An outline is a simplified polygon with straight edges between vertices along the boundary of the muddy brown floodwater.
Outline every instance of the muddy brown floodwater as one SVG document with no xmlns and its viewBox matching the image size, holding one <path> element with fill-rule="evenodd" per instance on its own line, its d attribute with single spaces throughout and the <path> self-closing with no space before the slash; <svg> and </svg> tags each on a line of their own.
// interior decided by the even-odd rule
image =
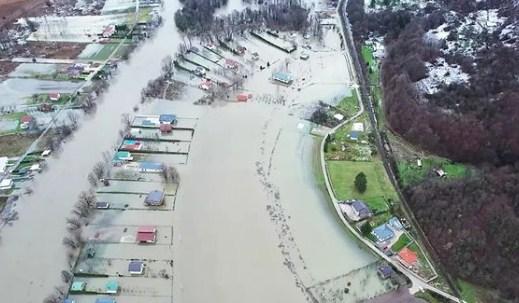
<svg viewBox="0 0 519 303">
<path fill-rule="evenodd" d="M 53 291 L 53 287 L 61 285 L 60 271 L 66 269 L 66 251 L 61 239 L 66 235 L 65 221 L 80 192 L 88 188 L 87 176 L 96 162 L 100 160 L 104 151 L 111 150 L 117 139 L 118 131 L 121 127 L 121 114 L 132 112 L 132 107 L 139 102 L 141 90 L 149 80 L 155 78 L 160 74 L 161 60 L 177 48 L 180 39 L 173 20 L 174 11 L 179 7 L 178 1 L 164 1 L 164 23 L 152 40 L 148 41 L 135 51 L 129 62 L 120 65 L 119 74 L 102 98 L 103 102 L 98 107 L 97 113 L 89 120 L 84 122 L 82 126 L 64 146 L 63 151 L 54 159 L 48 160 L 49 170 L 36 177 L 33 188 L 33 195 L 23 197 L 17 204 L 16 210 L 19 214 L 19 220 L 14 222 L 12 226 L 5 226 L 2 231 L 2 242 L 0 246 L 0 258 L 2 262 L 2 269 L 0 273 L 0 292 L 2 296 L 1 302 L 10 302 L 31 303 L 40 302 Z"/>
</svg>

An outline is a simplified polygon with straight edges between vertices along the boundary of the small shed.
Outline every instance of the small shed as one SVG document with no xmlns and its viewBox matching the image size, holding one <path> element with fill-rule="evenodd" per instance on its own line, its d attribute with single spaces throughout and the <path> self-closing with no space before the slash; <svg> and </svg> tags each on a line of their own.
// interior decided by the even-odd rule
<svg viewBox="0 0 519 303">
<path fill-rule="evenodd" d="M 280 82 L 287 85 L 292 83 L 293 81 L 293 79 L 291 75 L 287 73 L 281 72 L 274 72 L 272 75 L 272 79 L 276 81 Z"/>
<path fill-rule="evenodd" d="M 147 206 L 159 206 L 163 204 L 164 202 L 165 197 L 165 193 L 161 191 L 157 190 L 156 190 L 149 192 L 144 201 L 144 204 Z"/>
<path fill-rule="evenodd" d="M 435 170 L 436 174 L 440 177 L 442 177 L 446 176 L 446 174 L 443 169 L 439 169 Z"/>
<path fill-rule="evenodd" d="M 137 233 L 137 242 L 140 243 L 155 243 L 156 241 L 156 228 L 153 226 L 142 226 L 138 228 Z"/>
<path fill-rule="evenodd" d="M 364 132 L 364 124 L 361 122 L 357 122 L 353 123 L 352 127 L 352 131 L 363 132 Z"/>
<path fill-rule="evenodd" d="M 119 285 L 118 281 L 114 280 L 111 280 L 107 282 L 105 286 L 105 292 L 109 294 L 117 294 L 117 293 L 119 289 Z"/>
<path fill-rule="evenodd" d="M 416 252 L 413 251 L 407 247 L 406 247 L 402 249 L 398 254 L 399 259 L 402 264 L 408 267 L 412 267 L 416 264 L 418 259 L 417 256 Z"/>
<path fill-rule="evenodd" d="M 72 286 L 71 284 L 70 292 L 81 292 L 85 290 L 86 288 L 86 282 L 82 281 L 73 281 Z"/>
<path fill-rule="evenodd" d="M 109 209 L 110 207 L 110 203 L 108 202 L 96 202 L 95 204 L 95 208 L 98 209 Z"/>
<path fill-rule="evenodd" d="M 45 150 L 41 153 L 42 158 L 43 157 L 48 157 L 51 153 L 52 151 L 49 149 Z"/>
<path fill-rule="evenodd" d="M 240 93 L 242 94 L 237 95 L 237 101 L 240 102 L 247 102 L 248 100 L 248 95 L 244 93 Z"/>
<path fill-rule="evenodd" d="M 351 131 L 349 134 L 349 136 L 350 140 L 357 141 L 358 141 L 359 138 L 361 134 L 361 132 L 357 131 Z"/>
<path fill-rule="evenodd" d="M 142 261 L 130 261 L 128 265 L 128 270 L 131 275 L 142 275 L 144 272 L 144 267 L 145 269 L 144 262 Z"/>
<path fill-rule="evenodd" d="M 96 299 L 95 303 L 116 303 L 116 300 L 112 298 L 100 298 Z"/>
<path fill-rule="evenodd" d="M 161 114 L 159 117 L 159 121 L 161 124 L 164 123 L 171 124 L 175 124 L 177 120 L 176 115 L 172 114 Z"/>
<path fill-rule="evenodd" d="M 154 173 L 161 172 L 163 167 L 164 166 L 160 163 L 156 162 L 144 161 L 140 161 L 139 164 L 139 170 L 142 172 Z"/>
<path fill-rule="evenodd" d="M 117 161 L 129 161 L 133 160 L 133 158 L 130 152 L 126 151 L 118 151 L 114 156 L 114 160 Z"/>
<path fill-rule="evenodd" d="M 32 116 L 28 115 L 25 115 L 20 118 L 20 127 L 21 129 L 25 129 L 29 128 L 34 121 L 34 118 Z"/>
<path fill-rule="evenodd" d="M 71 299 L 66 299 L 62 302 L 65 303 L 75 303 L 75 301 Z"/>
<path fill-rule="evenodd" d="M 53 93 L 49 93 L 48 96 L 49 100 L 54 102 L 59 101 L 60 97 L 61 99 L 61 94 L 59 92 L 55 92 Z"/>
<path fill-rule="evenodd" d="M 173 129 L 173 126 L 170 124 L 161 124 L 159 127 L 160 132 L 163 133 L 171 133 Z"/>
</svg>

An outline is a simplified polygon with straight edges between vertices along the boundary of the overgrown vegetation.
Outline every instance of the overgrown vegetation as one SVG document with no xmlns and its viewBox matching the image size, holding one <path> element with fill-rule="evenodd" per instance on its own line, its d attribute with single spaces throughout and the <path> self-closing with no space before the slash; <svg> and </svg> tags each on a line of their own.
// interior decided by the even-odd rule
<svg viewBox="0 0 519 303">
<path fill-rule="evenodd" d="M 505 13 L 510 23 L 517 21 L 519 14 L 512 1 L 456 1 L 452 0 L 431 2 L 424 8 L 382 10 L 371 14 L 365 14 L 363 0 L 350 0 L 348 7 L 348 14 L 359 50 L 369 35 L 383 36 L 386 52 L 381 71 L 381 81 L 384 92 L 384 115 L 392 130 L 413 144 L 433 153 L 455 161 L 474 165 L 482 172 L 475 175 L 465 174 L 466 170 L 460 166 L 447 163 L 444 169 L 461 178 L 423 178 L 423 174 L 401 167 L 401 182 L 407 187 L 405 193 L 416 216 L 445 266 L 451 273 L 475 284 L 499 290 L 502 297 L 510 299 L 519 297 L 519 258 L 517 252 L 519 248 L 519 234 L 510 231 L 519 229 L 519 134 L 514 123 L 519 115 L 519 79 L 516 75 L 519 68 L 519 49 L 504 45 L 499 39 L 499 32 L 484 31 L 467 35 L 469 42 L 480 46 L 470 54 L 445 52 L 445 43 L 426 43 L 424 33 L 446 22 L 446 13 L 451 10 L 462 16 L 479 10 L 484 11 L 496 8 Z M 470 81 L 440 86 L 437 92 L 427 94 L 417 89 L 415 83 L 428 76 L 425 62 L 432 62 L 440 56 L 444 57 L 448 64 L 457 64 L 470 77 Z M 460 33 L 452 28 L 447 40 L 456 41 Z"/>
</svg>

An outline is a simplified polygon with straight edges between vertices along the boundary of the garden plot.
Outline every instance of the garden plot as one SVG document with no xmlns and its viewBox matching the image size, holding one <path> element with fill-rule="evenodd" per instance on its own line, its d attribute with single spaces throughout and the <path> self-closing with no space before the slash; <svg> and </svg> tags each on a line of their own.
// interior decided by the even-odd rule
<svg viewBox="0 0 519 303">
<path fill-rule="evenodd" d="M 28 39 L 30 41 L 49 41 L 72 42 L 84 42 L 82 43 L 94 42 L 100 40 L 99 36 L 108 25 L 116 24 L 116 25 L 128 23 L 128 14 L 112 14 L 114 15 L 70 16 L 65 17 L 51 16 L 28 18 L 32 21 L 38 24 L 38 30 L 30 35 Z"/>
<path fill-rule="evenodd" d="M 154 162 L 158 163 L 171 164 L 187 164 L 188 154 L 169 154 L 161 153 L 163 154 L 149 153 L 138 153 L 132 152 L 132 155 L 135 161 Z"/>
<path fill-rule="evenodd" d="M 132 276 L 128 269 L 128 263 L 134 259 L 111 259 L 87 258 L 79 261 L 74 271 L 77 273 L 86 274 L 94 274 L 114 276 Z M 173 273 L 172 262 L 168 261 L 142 260 L 138 260 L 144 262 L 144 270 L 143 274 L 138 276 L 144 278 L 162 278 L 163 276 L 167 276 L 171 277 Z"/>
<path fill-rule="evenodd" d="M 145 195 L 152 191 L 157 190 L 163 191 L 167 195 L 173 195 L 176 193 L 178 185 L 169 183 L 155 182 L 134 181 L 120 180 L 110 180 L 108 186 L 103 186 L 98 189 L 97 193 L 122 193 L 143 194 Z"/>
<path fill-rule="evenodd" d="M 58 92 L 63 94 L 68 93 L 72 93 L 78 90 L 83 84 L 83 82 L 61 81 L 30 79 L 11 78 L 0 83 L 0 106 L 9 106 L 13 105 L 16 106 L 23 105 L 28 101 L 26 100 L 35 94 L 44 94 Z"/>
<path fill-rule="evenodd" d="M 96 248 L 95 249 L 96 254 L 95 255 L 96 258 L 119 259 L 127 259 L 152 260 L 171 261 L 172 257 L 172 250 L 170 246 L 166 245 L 149 245 L 127 244 L 123 245 L 114 243 L 97 243 L 93 242 L 89 244 Z M 83 258 L 86 258 L 86 250 L 82 250 Z"/>
<path fill-rule="evenodd" d="M 214 71 L 215 70 L 223 69 L 223 67 L 214 62 L 203 57 L 193 52 L 190 52 L 183 55 L 185 59 L 186 60 L 196 65 L 202 66 L 203 67 L 208 70 Z"/>
<path fill-rule="evenodd" d="M 88 242 L 105 243 L 136 244 L 137 244 L 137 231 L 140 226 L 106 226 L 90 224 L 91 225 L 86 226 L 83 233 Z M 156 229 L 156 242 L 151 244 L 143 244 L 146 245 L 172 245 L 172 226 L 154 226 Z"/>
<path fill-rule="evenodd" d="M 191 141 L 193 136 L 193 130 L 179 130 L 175 129 L 170 133 L 164 133 L 157 129 L 132 128 L 130 131 L 130 135 L 132 138 L 139 139 L 152 140 L 150 139 L 161 141 Z"/>
<path fill-rule="evenodd" d="M 132 123 L 132 127 L 137 127 L 158 128 L 160 127 L 159 115 L 140 115 L 135 117 Z M 198 121 L 198 118 L 177 117 L 177 121 L 175 125 L 174 123 L 174 128 L 187 129 L 194 129 Z"/>
<path fill-rule="evenodd" d="M 97 201 L 102 202 L 108 202 L 110 205 L 110 209 L 138 210 L 171 210 L 174 208 L 175 200 L 175 196 L 171 195 L 165 196 L 164 204 L 160 206 L 153 207 L 145 206 L 144 201 L 146 194 L 117 193 L 97 193 L 96 197 Z"/>
<path fill-rule="evenodd" d="M 0 119 L 0 133 L 9 133 L 14 132 L 18 130 L 19 122 L 18 120 L 2 119 Z"/>
<path fill-rule="evenodd" d="M 129 151 L 133 153 L 153 153 L 176 154 L 188 154 L 190 147 L 190 142 L 169 142 L 163 141 L 159 142 L 147 141 L 141 141 L 129 139 L 124 139 L 123 143 L 119 149 L 121 151 Z M 137 150 L 133 148 L 138 141 L 141 147 Z"/>
<path fill-rule="evenodd" d="M 100 295 L 106 292 L 106 285 L 111 281 L 117 281 L 119 285 L 119 290 L 116 297 L 119 302 L 127 302 L 120 299 L 121 296 L 132 296 L 141 297 L 141 302 L 146 301 L 147 303 L 147 296 L 152 297 L 156 296 L 161 297 L 170 297 L 171 302 L 172 282 L 170 279 L 156 279 L 128 277 L 119 277 L 117 278 L 75 278 L 74 281 L 81 281 L 86 282 L 86 291 L 91 291 L 98 292 Z M 84 296 L 76 295 L 79 297 L 83 297 L 90 298 L 88 302 L 95 302 L 94 296 L 90 295 L 82 295 Z"/>
<path fill-rule="evenodd" d="M 51 64 L 33 63 L 21 63 L 15 70 L 9 74 L 9 77 L 14 78 L 34 78 L 43 75 L 51 75 L 64 68 L 66 65 Z"/>
<path fill-rule="evenodd" d="M 120 58 L 128 46 L 127 44 L 123 44 L 119 46 L 119 44 L 115 43 L 109 43 L 103 44 L 93 43 L 87 45 L 83 51 L 79 54 L 78 58 L 88 60 L 103 61 L 109 59 L 113 52 L 114 54 L 113 58 Z"/>
<path fill-rule="evenodd" d="M 201 56 L 215 63 L 220 64 L 222 63 L 223 56 L 204 47 L 201 47 L 197 52 L 196 50 L 197 55 Z"/>
</svg>

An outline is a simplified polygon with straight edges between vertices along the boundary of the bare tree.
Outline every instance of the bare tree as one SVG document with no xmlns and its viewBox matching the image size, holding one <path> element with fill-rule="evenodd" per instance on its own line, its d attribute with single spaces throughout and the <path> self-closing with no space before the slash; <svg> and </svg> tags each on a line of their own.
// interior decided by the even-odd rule
<svg viewBox="0 0 519 303">
<path fill-rule="evenodd" d="M 97 162 L 93 169 L 93 171 L 94 175 L 99 179 L 103 178 L 105 176 L 106 170 L 105 163 L 101 162 Z"/>
<path fill-rule="evenodd" d="M 172 166 L 170 166 L 163 164 L 162 167 L 162 175 L 165 181 L 178 184 L 180 180 L 180 177 L 178 173 L 177 169 Z"/>
<path fill-rule="evenodd" d="M 67 236 L 63 238 L 62 243 L 66 246 L 72 249 L 77 249 L 78 247 L 78 243 L 77 243 L 72 239 L 69 237 Z"/>
<path fill-rule="evenodd" d="M 71 125 L 72 129 L 77 129 L 79 124 L 79 118 L 78 114 L 73 111 L 68 111 L 67 113 L 67 117 Z"/>
<path fill-rule="evenodd" d="M 68 284 L 71 280 L 72 280 L 73 276 L 71 272 L 66 270 L 62 270 L 61 273 L 61 277 L 63 282 Z"/>
<path fill-rule="evenodd" d="M 162 73 L 166 79 L 170 79 L 173 77 L 173 73 L 174 67 L 173 58 L 169 55 L 162 60 Z"/>
<path fill-rule="evenodd" d="M 98 177 L 97 179 L 95 175 L 92 171 L 88 176 L 88 180 L 93 187 L 97 187 L 98 183 Z"/>
</svg>

